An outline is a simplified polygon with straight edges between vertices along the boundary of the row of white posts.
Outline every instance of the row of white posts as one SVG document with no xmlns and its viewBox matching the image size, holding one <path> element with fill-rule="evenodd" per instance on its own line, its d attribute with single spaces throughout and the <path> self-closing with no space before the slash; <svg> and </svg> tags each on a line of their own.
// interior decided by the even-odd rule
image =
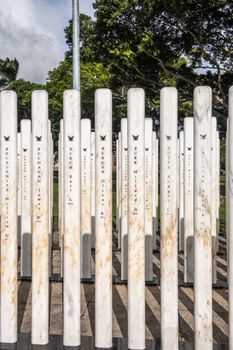
<svg viewBox="0 0 233 350">
<path fill-rule="evenodd" d="M 156 233 L 158 226 L 158 173 L 160 173 L 160 247 L 161 269 L 161 341 L 163 350 L 178 349 L 178 202 L 185 219 L 187 209 L 194 220 L 189 230 L 185 244 L 185 231 L 181 235 L 186 255 L 192 249 L 192 260 L 186 264 L 186 278 L 193 278 L 195 298 L 195 346 L 197 350 L 213 348 L 212 312 L 212 273 L 215 269 L 216 241 L 216 214 L 218 206 L 216 180 L 212 179 L 217 175 L 211 149 L 217 149 L 216 123 L 212 117 L 212 100 L 210 87 L 197 87 L 194 92 L 193 132 L 190 132 L 189 119 L 185 121 L 184 134 L 180 133 L 180 150 L 185 147 L 183 167 L 185 174 L 181 181 L 187 181 L 182 190 L 178 184 L 178 168 L 177 92 L 175 88 L 164 88 L 161 92 L 160 115 L 160 149 L 156 136 L 153 132 L 151 119 L 145 119 L 145 98 L 143 89 L 130 89 L 128 93 L 128 116 L 122 122 L 121 134 L 118 140 L 118 187 L 117 211 L 120 246 L 122 250 L 122 278 L 128 279 L 128 349 L 145 349 L 145 281 L 153 278 L 152 262 L 153 250 L 156 246 Z M 59 142 L 59 190 L 60 216 L 59 220 L 63 283 L 63 342 L 65 346 L 79 346 L 81 341 L 80 284 L 82 278 L 91 278 L 91 246 L 95 248 L 95 344 L 97 348 L 110 348 L 112 344 L 112 95 L 109 89 L 99 89 L 95 97 L 95 135 L 91 133 L 90 120 L 80 118 L 80 93 L 73 89 L 64 92 L 64 113 Z M 23 121 L 21 125 L 21 159 L 22 163 L 21 216 L 21 251 L 33 251 L 28 259 L 32 259 L 32 318 L 31 344 L 42 345 L 49 342 L 49 286 L 51 241 L 52 191 L 52 146 L 48 110 L 48 97 L 46 91 L 35 91 L 32 95 L 32 131 L 30 121 Z M 1 192 L 0 196 L 1 222 L 0 343 L 13 343 L 17 341 L 17 204 L 18 200 L 17 187 L 17 100 L 15 92 L 5 91 L 0 93 L 0 135 L 1 163 L 0 170 Z M 227 180 L 229 271 L 229 311 L 230 349 L 233 349 L 233 318 L 232 292 L 233 280 L 232 257 L 233 253 L 231 208 L 233 204 L 232 176 L 233 172 L 233 152 L 231 140 L 233 136 L 233 94 L 231 90 L 229 106 L 229 122 L 227 156 Z M 193 204 L 180 206 L 179 193 L 184 201 L 193 187 Z M 193 147 L 193 153 L 189 157 L 188 148 Z M 193 159 L 193 171 L 188 169 Z M 30 260 L 21 266 L 30 266 Z M 27 197 L 28 202 L 23 205 L 23 200 Z M 158 171 L 158 152 L 160 158 Z"/>
</svg>

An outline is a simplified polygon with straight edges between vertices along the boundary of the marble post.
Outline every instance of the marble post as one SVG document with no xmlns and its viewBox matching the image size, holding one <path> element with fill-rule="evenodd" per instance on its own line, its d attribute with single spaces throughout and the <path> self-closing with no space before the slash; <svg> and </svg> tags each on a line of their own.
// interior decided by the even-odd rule
<svg viewBox="0 0 233 350">
<path fill-rule="evenodd" d="M 229 183 L 229 122 L 230 118 L 228 116 L 227 121 L 226 137 L 225 144 L 225 202 L 226 208 L 229 208 L 229 187 L 228 189 Z M 227 250 L 227 260 L 228 262 L 229 246 L 228 238 L 229 234 L 229 210 L 226 210 L 226 232 Z M 231 103 L 229 99 L 229 104 Z M 232 92 L 232 90 L 229 91 Z"/>
<path fill-rule="evenodd" d="M 32 209 L 32 273 L 32 324 L 31 343 L 37 345 L 43 345 L 48 344 L 49 338 L 48 334 L 49 320 L 49 249 L 49 185 L 48 166 L 49 162 L 48 145 L 48 96 L 46 91 L 34 91 L 32 94 L 32 198 L 33 202 Z"/>
<path fill-rule="evenodd" d="M 49 211 L 48 215 L 49 219 L 49 261 L 48 260 L 49 268 L 49 275 L 51 278 L 52 268 L 52 241 L 51 222 L 51 179 L 51 122 L 52 121 L 48 120 L 48 138 L 47 136 L 48 144 L 47 146 L 48 150 L 48 164 L 47 168 L 48 174 L 48 193 Z"/>
<path fill-rule="evenodd" d="M 217 119 L 214 117 L 211 118 L 212 123 L 211 146 L 211 223 L 212 245 L 212 271 L 213 283 L 217 283 L 217 267 L 216 263 L 217 263 L 216 259 L 217 255 L 217 220 L 216 216 L 217 200 L 216 183 L 217 179 L 216 174 L 216 166 L 217 162 L 216 159 L 217 155 L 216 148 L 217 144 L 216 140 L 217 124 Z"/>
<path fill-rule="evenodd" d="M 177 234 L 177 181 L 176 181 L 177 167 L 177 89 L 170 87 L 161 89 L 160 126 L 160 213 L 161 261 L 161 341 L 163 350 L 178 349 L 178 257 Z"/>
<path fill-rule="evenodd" d="M 185 118 L 184 121 L 184 185 L 184 283 L 194 283 L 194 194 L 193 190 L 194 176 L 194 151 L 193 153 L 194 145 L 194 140 L 193 136 L 194 132 L 194 122 L 193 118 Z"/>
<path fill-rule="evenodd" d="M 128 215 L 128 176 L 127 171 L 128 157 L 127 134 L 127 119 L 122 117 L 121 122 L 121 280 L 127 280 L 128 276 L 128 229 L 127 225 Z"/>
<path fill-rule="evenodd" d="M 15 343 L 17 340 L 17 99 L 16 94 L 12 91 L 2 91 L 0 94 L 0 140 L 1 164 L 0 168 L 1 182 L 1 271 L 0 294 L 1 305 L 0 312 L 0 343 Z"/>
<path fill-rule="evenodd" d="M 62 118 L 60 121 L 60 128 L 59 149 L 59 204 L 60 202 L 59 211 L 59 243 L 60 247 L 61 271 L 61 278 L 63 275 L 63 265 L 64 237 L 64 185 L 64 122 Z"/>
<path fill-rule="evenodd" d="M 121 176 L 121 162 L 122 164 L 121 155 L 121 132 L 118 132 L 118 218 L 119 222 L 118 231 L 118 249 L 121 249 L 121 204 L 122 199 L 121 190 L 122 185 Z"/>
<path fill-rule="evenodd" d="M 116 232 L 118 236 L 119 234 L 119 169 L 118 171 L 119 165 L 119 141 L 117 138 L 116 143 Z"/>
<path fill-rule="evenodd" d="M 216 195 L 217 199 L 216 212 L 216 216 L 217 234 L 217 251 L 219 251 L 219 241 L 220 223 L 220 215 L 219 217 L 220 211 L 220 142 L 219 133 L 217 130 L 216 135 L 216 150 L 217 154 L 216 159 Z"/>
<path fill-rule="evenodd" d="M 195 329 L 195 350 L 204 350 L 212 349 L 213 345 L 212 320 L 212 249 L 211 226 L 211 125 L 212 103 L 212 93 L 210 88 L 205 86 L 195 88 L 194 93 L 194 184 L 194 220 L 195 266 L 194 289 L 195 300 L 194 307 Z"/>
<path fill-rule="evenodd" d="M 180 131 L 179 134 L 179 183 L 180 181 L 179 188 L 179 237 L 179 249 L 180 251 L 184 251 L 184 131 Z"/>
<path fill-rule="evenodd" d="M 21 176 L 21 186 L 22 190 L 21 205 L 22 210 L 21 217 L 21 277 L 27 277 L 31 276 L 32 262 L 32 227 L 31 223 L 32 217 L 32 190 L 31 175 L 32 171 L 31 164 L 32 159 L 31 154 L 31 120 L 27 119 L 23 119 L 21 122 L 21 133 L 22 137 L 21 148 L 21 167 L 22 171 Z"/>
<path fill-rule="evenodd" d="M 128 91 L 128 181 L 128 269 L 128 348 L 137 350 L 145 349 L 145 138 L 145 95 L 143 89 L 135 88 Z"/>
<path fill-rule="evenodd" d="M 233 218 L 232 214 L 233 212 L 233 143 L 228 141 L 233 139 L 233 87 L 231 87 L 229 91 L 229 114 L 227 124 L 227 136 L 226 145 L 227 153 L 228 157 L 226 171 L 227 178 L 227 182 L 226 186 L 228 191 L 227 193 L 226 191 L 227 205 L 228 231 L 227 248 L 228 246 L 228 291 L 229 313 L 229 349 L 232 350 L 233 348 Z"/>
<path fill-rule="evenodd" d="M 64 133 L 63 137 L 64 151 L 64 200 L 63 204 L 64 208 L 64 254 L 63 303 L 64 307 L 63 340 L 64 345 L 70 347 L 79 346 L 81 342 L 81 330 L 80 332 L 81 321 L 80 272 L 81 258 L 80 219 L 80 92 L 76 90 L 68 90 L 64 92 Z"/>
<path fill-rule="evenodd" d="M 96 139 L 95 143 L 96 147 L 96 230 L 95 279 L 95 346 L 98 348 L 112 348 L 112 95 L 110 90 L 106 89 L 98 89 L 95 95 L 95 121 Z"/>
<path fill-rule="evenodd" d="M 81 119 L 81 277 L 87 279 L 91 278 L 91 157 L 90 159 L 91 151 L 91 119 Z"/>
<path fill-rule="evenodd" d="M 91 236 L 92 248 L 95 248 L 95 180 L 96 182 L 95 173 L 95 155 L 96 157 L 95 150 L 95 132 L 91 132 Z"/>
<path fill-rule="evenodd" d="M 17 203 L 18 221 L 17 225 L 18 231 L 18 246 L 21 247 L 21 211 L 22 213 L 21 202 L 22 193 L 21 184 L 21 175 L 22 171 L 21 166 L 21 134 L 19 131 L 17 134 Z"/>
<path fill-rule="evenodd" d="M 153 219 L 152 217 L 153 223 L 153 249 L 154 251 L 157 247 L 157 236 L 156 238 L 157 232 L 157 221 L 158 219 L 157 214 L 157 210 L 158 202 L 157 204 L 158 186 L 158 156 L 157 139 L 156 132 L 153 132 L 153 137 L 152 135 L 153 141 L 152 160 L 152 186 L 152 213 Z"/>
<path fill-rule="evenodd" d="M 152 179 L 155 175 L 151 172 L 153 171 L 152 165 L 153 163 L 152 159 L 153 131 L 153 123 L 151 118 L 146 118 L 145 121 L 145 181 L 145 275 L 146 281 L 153 281 L 153 216 L 152 209 L 153 203 L 152 199 L 153 191 L 153 183 Z"/>
</svg>

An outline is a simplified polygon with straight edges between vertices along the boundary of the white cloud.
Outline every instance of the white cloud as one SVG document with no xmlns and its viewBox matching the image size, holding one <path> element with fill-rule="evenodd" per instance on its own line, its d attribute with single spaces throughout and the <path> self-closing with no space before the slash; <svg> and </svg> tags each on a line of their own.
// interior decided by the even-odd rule
<svg viewBox="0 0 233 350">
<path fill-rule="evenodd" d="M 72 15 L 72 0 L 0 0 L 0 58 L 10 57 L 11 58 L 16 57 L 20 63 L 19 77 L 35 82 L 45 82 L 48 70 L 57 66 L 59 61 L 63 59 L 66 48 L 64 33 L 64 29 Z M 84 0 L 80 2 L 80 11 L 93 15 L 91 6 L 92 0 Z"/>
</svg>

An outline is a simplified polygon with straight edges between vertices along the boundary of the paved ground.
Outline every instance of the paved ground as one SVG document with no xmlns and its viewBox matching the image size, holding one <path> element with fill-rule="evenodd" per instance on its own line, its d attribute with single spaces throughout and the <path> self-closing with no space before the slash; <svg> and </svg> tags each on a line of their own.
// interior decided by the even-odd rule
<svg viewBox="0 0 233 350">
<path fill-rule="evenodd" d="M 218 281 L 223 284 L 223 288 L 213 288 L 213 322 L 214 342 L 222 344 L 226 344 L 228 340 L 228 292 L 226 288 L 226 281 L 227 271 L 225 241 L 224 237 L 220 237 L 220 249 L 222 254 L 218 256 L 217 263 L 217 267 Z M 194 332 L 194 297 L 193 288 L 189 287 L 179 286 L 179 332 L 180 340 L 184 340 L 189 342 L 193 342 Z M 146 291 L 146 339 L 160 339 L 160 286 L 147 286 Z M 119 338 L 127 338 L 127 285 L 113 285 L 113 336 Z M 81 318 L 82 336 L 90 336 L 94 335 L 94 307 L 95 303 L 94 292 L 94 285 L 82 283 L 81 288 L 82 293 L 81 304 L 82 315 Z M 31 327 L 31 283 L 27 281 L 19 281 L 18 289 L 19 309 L 18 328 L 21 333 L 30 333 Z M 50 282 L 50 335 L 62 335 L 62 282 Z M 54 276 L 60 273 L 60 250 L 53 250 L 53 272 Z M 113 274 L 116 276 L 120 274 L 120 252 L 113 252 Z M 154 273 L 159 281 L 160 275 L 160 264 L 159 253 L 155 253 L 153 259 Z M 181 253 L 179 256 L 179 283 L 183 284 L 183 257 Z M 92 255 L 93 259 L 92 269 L 94 274 L 94 251 Z M 114 236 L 114 244 L 116 244 L 116 240 Z"/>
</svg>

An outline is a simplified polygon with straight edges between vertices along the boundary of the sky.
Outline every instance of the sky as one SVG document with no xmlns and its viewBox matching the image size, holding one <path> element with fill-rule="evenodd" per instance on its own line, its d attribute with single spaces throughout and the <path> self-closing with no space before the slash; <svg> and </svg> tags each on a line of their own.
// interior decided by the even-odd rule
<svg viewBox="0 0 233 350">
<path fill-rule="evenodd" d="M 18 78 L 22 78 L 37 83 L 45 83 L 48 70 L 56 67 L 63 58 L 67 47 L 65 42 L 64 29 L 67 25 L 69 20 L 72 16 L 72 0 L 0 0 L 0 58 L 16 58 L 19 62 L 19 71 Z M 80 0 L 80 12 L 93 16 L 92 0 Z"/>
</svg>

